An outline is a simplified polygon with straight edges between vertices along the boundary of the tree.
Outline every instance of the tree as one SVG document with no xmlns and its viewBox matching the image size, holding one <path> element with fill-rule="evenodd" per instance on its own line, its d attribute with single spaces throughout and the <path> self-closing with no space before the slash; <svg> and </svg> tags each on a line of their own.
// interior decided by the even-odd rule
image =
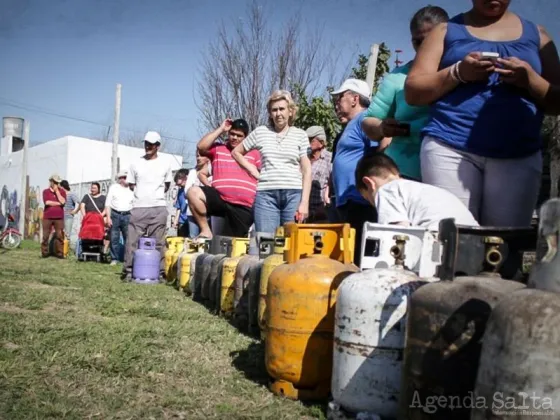
<svg viewBox="0 0 560 420">
<path fill-rule="evenodd" d="M 197 105 L 201 113 L 201 124 L 205 130 L 211 130 L 219 126 L 225 117 L 244 117 L 252 128 L 267 122 L 266 100 L 274 89 L 292 90 L 297 84 L 305 94 L 313 95 L 331 63 L 336 62 L 337 56 L 332 54 L 332 49 L 324 43 L 321 31 L 311 32 L 304 32 L 300 17 L 296 12 L 280 30 L 273 30 L 257 0 L 252 0 L 246 19 L 239 19 L 230 30 L 223 22 L 218 31 L 217 39 L 211 41 L 203 56 L 201 76 L 198 82 L 198 98 Z"/>
<path fill-rule="evenodd" d="M 375 94 L 377 90 L 379 82 L 382 78 L 389 70 L 389 61 L 392 53 L 383 41 L 379 46 L 378 58 L 377 58 L 375 79 L 372 93 Z M 350 77 L 356 78 L 365 81 L 367 76 L 368 56 L 360 54 L 357 61 L 357 67 L 353 67 Z"/>
</svg>

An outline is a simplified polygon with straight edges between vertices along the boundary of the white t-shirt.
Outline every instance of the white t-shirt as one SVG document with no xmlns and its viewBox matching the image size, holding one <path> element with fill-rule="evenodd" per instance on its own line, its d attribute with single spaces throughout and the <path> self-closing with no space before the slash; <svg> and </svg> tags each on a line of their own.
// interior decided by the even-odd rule
<svg viewBox="0 0 560 420">
<path fill-rule="evenodd" d="M 171 165 L 159 155 L 157 158 L 148 160 L 143 157 L 131 164 L 127 177 L 128 184 L 135 184 L 134 193 L 135 199 L 134 208 L 167 207 L 165 192 L 165 183 L 171 183 L 173 179 Z"/>
<path fill-rule="evenodd" d="M 411 226 L 423 227 L 435 231 L 439 230 L 439 223 L 442 219 L 455 218 L 455 222 L 461 225 L 478 226 L 477 222 L 466 206 L 453 194 L 441 188 L 427 184 L 403 179 L 398 179 L 383 185 L 376 194 L 375 201 L 378 213 L 378 224 L 391 224 L 401 222 L 409 222 Z"/>
<path fill-rule="evenodd" d="M 112 209 L 120 212 L 124 212 L 132 210 L 134 199 L 134 194 L 132 190 L 117 183 L 112 185 L 109 189 L 106 199 L 106 206 L 108 206 Z"/>
</svg>

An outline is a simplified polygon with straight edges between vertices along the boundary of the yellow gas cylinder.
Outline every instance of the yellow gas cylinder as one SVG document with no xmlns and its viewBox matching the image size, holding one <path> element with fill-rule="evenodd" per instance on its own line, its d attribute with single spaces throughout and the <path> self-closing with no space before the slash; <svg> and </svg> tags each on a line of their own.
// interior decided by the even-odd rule
<svg viewBox="0 0 560 420">
<path fill-rule="evenodd" d="M 177 244 L 183 242 L 186 238 L 178 237 L 166 237 L 167 249 L 164 255 L 165 257 L 165 262 L 164 267 L 166 279 L 169 284 L 175 281 L 176 275 L 176 267 L 173 269 L 177 261 L 178 254 L 177 249 Z"/>
<path fill-rule="evenodd" d="M 66 236 L 65 235 L 63 242 L 63 254 L 64 258 L 67 258 L 69 254 L 70 246 L 69 247 L 70 242 L 68 237 Z"/>
<path fill-rule="evenodd" d="M 266 306 L 266 300 L 269 276 L 276 267 L 284 263 L 284 245 L 285 243 L 283 227 L 278 227 L 274 240 L 274 245 L 273 254 L 264 259 L 260 276 L 259 292 L 258 315 L 258 322 L 261 333 L 261 339 L 265 340 L 266 330 L 265 314 Z"/>
<path fill-rule="evenodd" d="M 233 315 L 234 311 L 235 279 L 236 270 L 240 260 L 248 253 L 249 243 L 249 239 L 245 238 L 233 238 L 232 241 L 231 252 L 231 256 L 223 260 L 222 274 L 220 282 L 219 312 L 223 316 L 229 318 Z"/>
<path fill-rule="evenodd" d="M 299 259 L 309 255 L 313 255 L 315 251 L 315 245 L 316 239 L 320 238 L 323 245 L 320 253 L 332 259 L 342 262 L 346 261 L 349 255 L 353 262 L 355 244 L 352 242 L 349 246 L 343 247 L 341 242 L 347 238 L 351 241 L 355 240 L 355 230 L 344 224 L 298 224 L 292 222 L 284 224 L 284 235 L 285 239 L 284 252 L 284 261 Z"/>
<path fill-rule="evenodd" d="M 331 252 L 336 248 L 340 248 L 336 254 L 342 256 L 342 261 L 332 260 L 325 252 L 326 245 L 322 240 L 320 235 L 315 235 L 313 249 L 302 256 L 297 252 L 288 252 L 286 263 L 275 268 L 269 276 L 267 296 L 265 355 L 266 369 L 274 381 L 269 387 L 273 393 L 293 399 L 306 400 L 326 399 L 330 393 L 333 351 L 334 317 L 337 288 L 348 275 L 358 271 L 357 267 L 351 264 L 350 249 L 350 225 L 340 225 L 341 238 L 335 240 L 336 245 L 331 247 Z M 292 239 L 304 225 L 292 226 L 284 225 L 286 235 L 291 234 Z"/>
<path fill-rule="evenodd" d="M 204 250 L 202 245 L 194 242 L 190 240 L 186 240 L 184 249 L 179 256 L 177 262 L 177 284 L 179 291 L 183 291 L 188 293 L 188 283 L 190 278 L 191 266 L 191 260 L 201 254 Z"/>
</svg>

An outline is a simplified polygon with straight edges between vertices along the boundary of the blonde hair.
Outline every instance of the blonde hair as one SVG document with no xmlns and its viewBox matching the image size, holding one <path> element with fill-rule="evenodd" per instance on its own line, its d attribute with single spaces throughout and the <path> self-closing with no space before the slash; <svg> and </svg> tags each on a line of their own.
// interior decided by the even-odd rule
<svg viewBox="0 0 560 420">
<path fill-rule="evenodd" d="M 283 90 L 277 90 L 272 93 L 268 99 L 267 104 L 267 110 L 269 114 L 269 125 L 274 128 L 274 121 L 270 116 L 270 112 L 272 103 L 279 101 L 284 100 L 288 103 L 288 107 L 290 114 L 288 121 L 288 125 L 291 126 L 293 125 L 296 118 L 298 108 L 289 91 Z"/>
</svg>

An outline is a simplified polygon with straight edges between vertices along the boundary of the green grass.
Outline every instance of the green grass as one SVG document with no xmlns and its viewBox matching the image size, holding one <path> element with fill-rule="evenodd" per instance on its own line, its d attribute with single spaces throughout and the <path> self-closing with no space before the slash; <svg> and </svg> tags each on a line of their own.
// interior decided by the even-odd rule
<svg viewBox="0 0 560 420">
<path fill-rule="evenodd" d="M 21 249 L 10 251 L 0 250 L 0 385 L 0 419 L 80 419 L 91 418 L 108 419 L 246 419 L 257 418 L 286 419 L 325 418 L 320 406 L 307 407 L 299 403 L 276 397 L 268 391 L 263 349 L 259 343 L 241 334 L 225 320 L 209 314 L 207 310 L 169 286 L 144 286 L 121 283 L 118 276 L 120 268 L 94 263 L 79 263 L 74 260 L 40 259 L 37 244 L 24 242 Z"/>
</svg>

